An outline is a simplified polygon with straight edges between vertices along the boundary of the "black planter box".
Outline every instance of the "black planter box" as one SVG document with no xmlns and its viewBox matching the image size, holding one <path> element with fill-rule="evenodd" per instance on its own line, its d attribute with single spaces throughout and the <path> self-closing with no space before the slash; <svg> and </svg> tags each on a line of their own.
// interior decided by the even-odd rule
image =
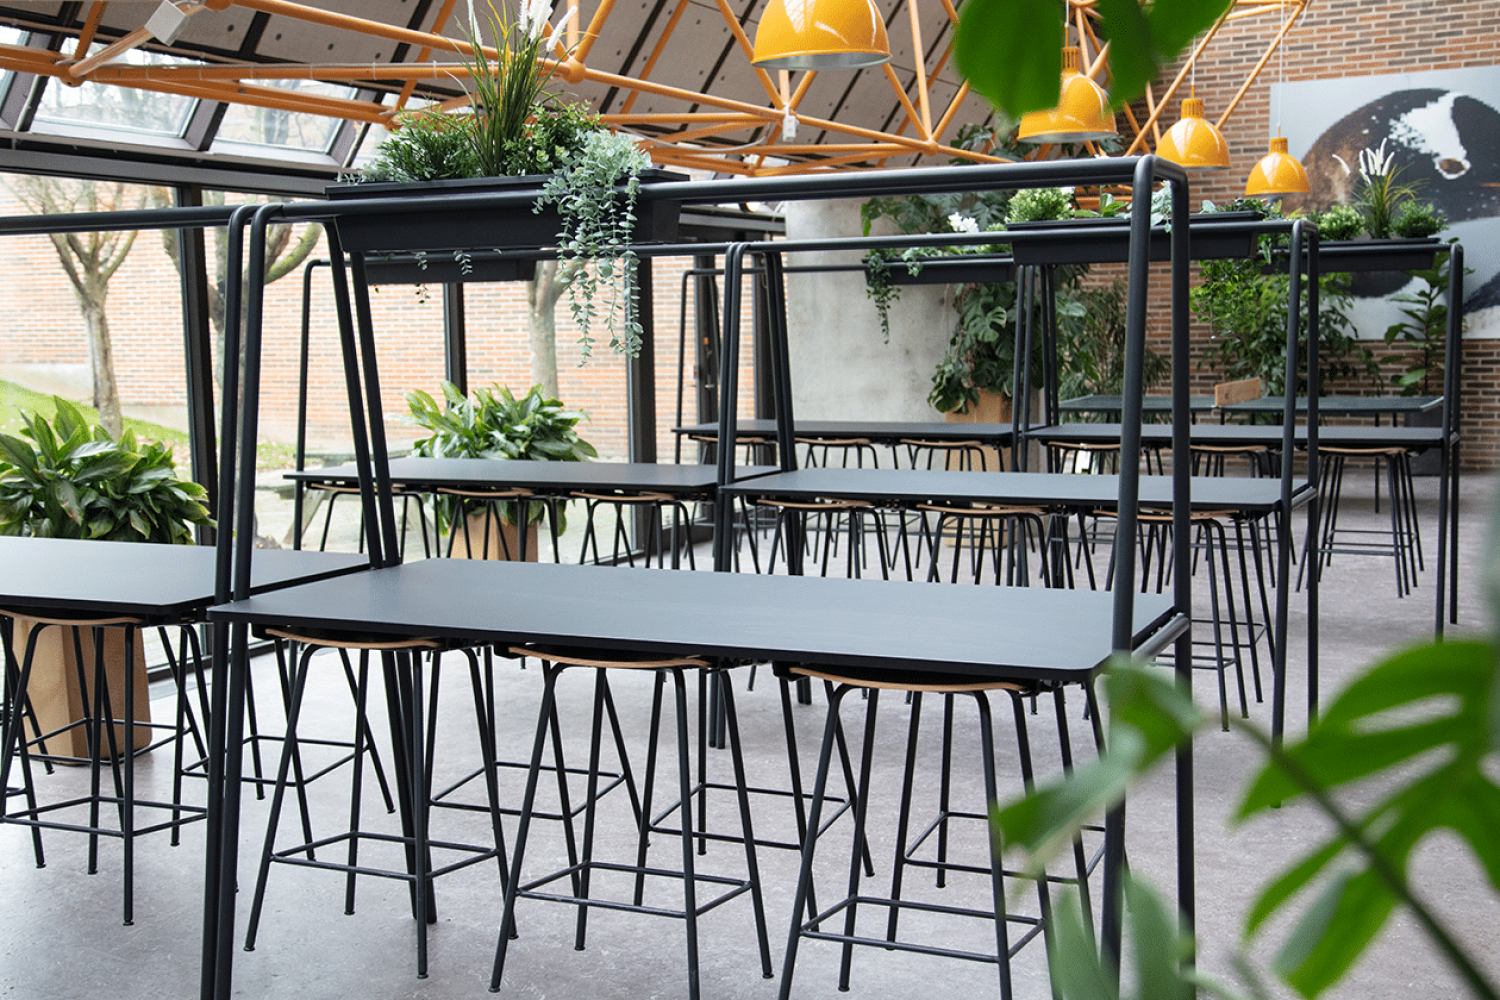
<svg viewBox="0 0 1500 1000">
<path fill-rule="evenodd" d="M 375 251 L 365 257 L 366 276 L 369 284 L 451 284 L 469 282 L 496 282 L 529 281 L 535 277 L 536 259 L 532 256 L 519 256 L 490 250 L 401 253 Z"/>
<path fill-rule="evenodd" d="M 1015 241 L 1012 251 L 1016 263 L 1024 265 L 1100 263 L 1122 263 L 1129 260 L 1130 220 L 1125 217 L 1098 217 L 1067 220 L 1012 223 L 1007 229 L 1020 233 L 1046 233 L 1046 237 Z M 1251 257 L 1254 253 L 1257 235 L 1249 231 L 1223 231 L 1228 225 L 1256 221 L 1262 218 L 1257 212 L 1208 212 L 1190 216 L 1190 259 L 1199 260 Z M 1170 235 L 1163 227 L 1151 231 L 1150 257 L 1153 262 L 1170 260 Z"/>
<path fill-rule="evenodd" d="M 449 251 L 460 249 L 499 249 L 555 247 L 562 227 L 560 215 L 550 209 L 537 214 L 532 207 L 546 180 L 545 176 L 519 176 L 404 183 L 380 182 L 330 185 L 324 192 L 332 203 L 345 203 L 374 198 L 399 198 L 411 205 L 382 213 L 343 215 L 336 220 L 343 249 L 350 252 Z M 676 240 L 681 206 L 675 202 L 637 200 L 635 243 Z M 523 204 L 443 208 L 443 195 L 529 195 Z M 685 175 L 659 170 L 642 171 L 642 185 L 665 180 L 686 180 Z"/>
<path fill-rule="evenodd" d="M 1438 237 L 1410 239 L 1372 239 L 1345 241 L 1321 241 L 1319 253 L 1319 265 L 1322 271 L 1347 273 L 1385 271 L 1400 271 L 1429 269 L 1435 266 L 1437 252 L 1445 246 Z"/>
<path fill-rule="evenodd" d="M 905 262 L 898 260 L 887 261 L 887 283 L 893 286 L 1011 282 L 1015 280 L 1014 261 L 1008 256 L 992 256 L 985 257 L 968 257 L 960 256 L 928 259 L 923 261 L 919 272 L 914 275 L 910 273 Z"/>
</svg>

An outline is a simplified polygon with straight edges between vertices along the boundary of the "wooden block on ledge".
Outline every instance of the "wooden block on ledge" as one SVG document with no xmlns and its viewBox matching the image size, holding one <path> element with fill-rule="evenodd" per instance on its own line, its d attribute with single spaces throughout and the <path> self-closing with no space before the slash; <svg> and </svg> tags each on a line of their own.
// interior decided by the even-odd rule
<svg viewBox="0 0 1500 1000">
<path fill-rule="evenodd" d="M 1222 407 L 1260 398 L 1263 394 L 1262 381 L 1259 377 L 1219 383 L 1214 386 L 1215 407 Z"/>
</svg>

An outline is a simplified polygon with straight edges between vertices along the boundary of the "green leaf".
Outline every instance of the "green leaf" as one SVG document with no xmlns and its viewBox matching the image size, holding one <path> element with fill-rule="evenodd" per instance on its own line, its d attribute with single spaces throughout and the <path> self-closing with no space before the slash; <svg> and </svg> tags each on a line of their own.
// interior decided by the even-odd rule
<svg viewBox="0 0 1500 1000">
<path fill-rule="evenodd" d="M 1135 959 L 1137 989 L 1136 995 L 1143 1000 L 1191 1000 L 1195 992 L 1183 978 L 1183 962 L 1192 953 L 1192 943 L 1182 933 L 1179 923 L 1160 897 L 1147 886 L 1131 877 L 1124 880 L 1124 894 L 1130 919 L 1132 953 Z"/>
<path fill-rule="evenodd" d="M 954 37 L 955 59 L 961 74 L 969 80 L 971 87 L 1012 116 L 1053 107 L 1059 100 L 1063 27 L 1057 0 L 967 0 Z"/>
<path fill-rule="evenodd" d="M 55 493 L 58 503 L 70 519 L 81 524 L 84 518 L 84 508 L 79 499 L 78 494 L 73 484 L 65 479 L 56 483 Z"/>
<path fill-rule="evenodd" d="M 1326 788 L 1361 778 L 1400 762 L 1446 746 L 1470 755 L 1483 754 L 1488 740 L 1484 720 L 1500 660 L 1495 644 L 1470 641 L 1423 645 L 1394 655 L 1353 682 L 1333 703 L 1304 741 L 1283 748 L 1286 760 Z M 1237 813 L 1242 819 L 1301 793 L 1301 786 L 1275 761 L 1260 771 Z M 1384 724 L 1387 713 L 1393 718 L 1411 717 L 1426 720 L 1402 727 Z"/>
<path fill-rule="evenodd" d="M 1345 848 L 1337 840 L 1326 844 L 1265 886 L 1246 918 L 1246 934 L 1253 934 L 1277 911 L 1318 876 Z"/>
<path fill-rule="evenodd" d="M 1129 784 L 1141 771 L 1140 762 L 1144 754 L 1144 744 L 1138 733 L 1126 729 L 1115 735 L 1107 752 L 1095 760 L 1078 767 L 1069 775 L 999 808 L 992 817 L 995 835 L 1001 847 L 1019 846 L 1029 853 L 1028 871 L 1035 872 L 1069 846 L 1079 834 L 1083 826 L 1123 799 Z"/>
<path fill-rule="evenodd" d="M 1104 29 L 1111 40 L 1109 58 L 1111 100 L 1117 105 L 1141 92 L 1154 77 L 1162 56 L 1153 33 L 1153 27 L 1137 0 L 1098 0 L 1097 9 L 1103 19 Z"/>
<path fill-rule="evenodd" d="M 1352 877 L 1343 872 L 1333 878 L 1290 935 L 1275 959 L 1274 968 L 1288 983 L 1309 997 L 1317 996 L 1336 983 L 1353 965 L 1383 927 L 1397 902 L 1389 887 L 1374 874 L 1367 871 Z"/>
<path fill-rule="evenodd" d="M 1048 964 L 1056 992 L 1066 1000 L 1118 1000 L 1119 992 L 1113 977 L 1101 963 L 1092 935 L 1085 928 L 1076 893 L 1069 892 L 1055 902 L 1052 909 L 1053 933 L 1047 938 Z"/>
</svg>

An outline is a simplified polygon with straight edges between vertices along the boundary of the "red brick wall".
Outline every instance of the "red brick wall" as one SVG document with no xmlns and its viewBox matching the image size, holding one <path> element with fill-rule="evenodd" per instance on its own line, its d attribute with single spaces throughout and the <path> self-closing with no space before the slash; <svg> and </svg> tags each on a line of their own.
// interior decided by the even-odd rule
<svg viewBox="0 0 1500 1000">
<path fill-rule="evenodd" d="M 1283 71 L 1285 82 L 1500 65 L 1500 6 L 1492 0 L 1456 0 L 1447 4 L 1425 0 L 1310 0 L 1309 8 L 1289 36 L 1280 56 L 1273 56 L 1222 129 L 1230 150 L 1231 166 L 1225 171 L 1196 171 L 1191 178 L 1191 201 L 1195 208 L 1205 199 L 1221 204 L 1243 195 L 1245 178 L 1265 151 L 1273 126 L 1269 93 Z M 1500 309 L 1471 318 L 1464 353 L 1463 415 L 1465 434 L 1463 459 L 1466 469 L 1493 469 L 1500 465 L 1500 393 L 1496 392 L 1500 329 Z M 1196 94 L 1205 101 L 1207 118 L 1217 121 L 1280 26 L 1278 13 L 1227 22 L 1206 48 L 1196 70 Z M 1212 369 L 1210 332 L 1204 323 L 1193 326 L 1194 392 L 1206 392 L 1222 377 Z M 1186 81 L 1161 117 L 1162 131 L 1178 119 L 1181 98 L 1189 95 Z M 1156 348 L 1165 352 L 1166 305 L 1154 309 Z M 1389 355 L 1375 330 L 1360 333 L 1379 360 Z M 1177 75 L 1181 62 L 1164 73 L 1157 93 Z M 1384 380 L 1401 366 L 1387 363 L 1381 366 Z M 1368 384 L 1340 387 L 1342 391 L 1373 391 Z"/>
<path fill-rule="evenodd" d="M 179 279 L 157 233 L 143 233 L 111 283 L 107 305 L 121 398 L 124 403 L 177 406 L 186 404 Z M 0 364 L 33 363 L 85 364 L 88 360 L 87 342 L 77 300 L 47 237 L 7 237 L 0 272 L 10 293 L 0 297 Z M 400 423 L 406 391 L 421 387 L 437 395 L 443 374 L 442 287 L 394 286 L 380 286 L 371 298 L 379 344 L 382 398 L 392 439 L 410 438 L 416 432 Z M 604 456 L 620 457 L 626 450 L 626 364 L 607 347 L 608 332 L 597 330 L 594 358 L 583 366 L 565 294 L 557 309 L 560 396 L 566 404 L 590 414 L 581 432 Z M 531 383 L 524 284 L 467 285 L 465 291 L 471 387 L 497 382 L 522 393 Z M 294 441 L 303 280 L 300 269 L 266 289 L 263 373 L 263 439 Z M 328 269 L 315 271 L 310 350 L 310 435 L 320 446 L 337 447 L 349 436 L 342 363 Z M 673 454 L 681 276 L 691 259 L 667 258 L 655 262 L 658 451 L 664 459 Z M 0 183 L 0 214 L 22 214 L 10 191 Z M 749 407 L 748 374 L 742 376 L 742 399 Z M 686 417 L 693 419 L 693 398 L 689 387 Z"/>
</svg>

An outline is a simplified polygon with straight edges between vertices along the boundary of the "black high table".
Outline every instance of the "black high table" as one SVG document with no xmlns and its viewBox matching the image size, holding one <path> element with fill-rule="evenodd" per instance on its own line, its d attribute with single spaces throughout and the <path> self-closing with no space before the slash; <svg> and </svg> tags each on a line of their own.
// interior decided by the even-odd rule
<svg viewBox="0 0 1500 1000">
<path fill-rule="evenodd" d="M 1041 507 L 1070 513 L 1117 509 L 1120 478 L 1116 475 L 1086 475 L 1055 473 L 813 468 L 762 476 L 722 488 L 721 496 L 750 499 L 768 497 L 784 500 L 849 499 L 908 509 L 927 502 L 980 503 Z M 1191 477 L 1188 510 L 1231 510 L 1249 519 L 1275 518 L 1279 543 L 1290 545 L 1290 509 L 1283 509 L 1282 483 L 1272 478 Z M 1160 510 L 1174 507 L 1174 480 L 1168 476 L 1141 476 L 1138 485 L 1139 504 Z M 1285 677 L 1287 645 L 1284 619 L 1274 631 L 1275 667 L 1278 677 Z M 1274 685 L 1272 712 L 1274 732 L 1281 732 L 1285 716 L 1284 682 Z M 1305 482 L 1293 490 L 1291 508 L 1297 508 L 1311 499 L 1315 491 Z M 1309 687 L 1315 689 L 1316 660 L 1309 658 Z M 1288 573 L 1277 576 L 1277 587 L 1289 586 Z"/>
<path fill-rule="evenodd" d="M 901 507 L 936 501 L 971 503 L 982 502 L 1088 510 L 1114 507 L 1118 500 L 1118 476 L 1053 473 L 952 471 L 940 470 L 809 468 L 746 479 L 721 489 L 722 495 L 806 500 L 831 497 L 882 502 Z M 1280 485 L 1276 480 L 1215 477 L 1192 477 L 1190 487 L 1190 510 L 1234 509 L 1255 517 L 1273 513 L 1280 506 Z M 1157 508 L 1173 503 L 1173 482 L 1170 476 L 1141 476 L 1139 482 L 1139 503 Z"/>
<path fill-rule="evenodd" d="M 1378 396 L 1357 396 L 1334 395 L 1319 397 L 1317 407 L 1320 417 L 1373 417 L 1378 425 L 1380 417 L 1388 415 L 1392 417 L 1434 412 L 1442 407 L 1445 398 L 1441 395 L 1407 396 L 1382 395 Z M 1272 416 L 1280 418 L 1285 409 L 1285 398 L 1281 396 L 1266 396 L 1220 407 L 1221 415 Z M 1295 401 L 1296 412 L 1303 413 L 1307 412 L 1308 402 L 1307 397 L 1298 397 Z"/>
<path fill-rule="evenodd" d="M 1436 592 L 1436 632 L 1441 636 L 1445 619 L 1456 622 L 1458 547 L 1457 515 L 1460 469 L 1455 459 L 1459 438 L 1458 432 L 1441 426 L 1363 425 L 1324 425 L 1317 428 L 1316 439 L 1320 446 L 1368 448 L 1395 447 L 1418 453 L 1435 449 L 1439 455 L 1439 561 Z M 1275 448 L 1283 446 L 1284 428 L 1272 425 L 1214 424 L 1191 424 L 1188 429 L 1193 445 L 1228 446 L 1266 445 Z M 1094 424 L 1062 424 L 1032 428 L 1027 436 L 1043 444 L 1119 444 L 1122 426 L 1117 423 Z M 1173 438 L 1171 425 L 1144 425 L 1140 431 L 1142 444 L 1147 447 L 1167 447 Z M 1309 439 L 1308 427 L 1299 424 L 1292 432 L 1298 446 L 1306 446 Z M 1318 411 L 1322 413 L 1323 400 L 1319 400 Z"/>
<path fill-rule="evenodd" d="M 190 625 L 204 620 L 204 611 L 214 601 L 216 551 L 210 547 L 0 536 L 0 608 L 44 617 L 89 619 L 124 618 L 123 626 L 131 628 Z M 258 556 L 249 588 L 261 594 L 305 582 L 332 579 L 368 568 L 366 557 L 348 554 L 269 550 Z M 223 732 L 224 691 L 215 685 L 208 723 L 211 761 L 223 757 L 223 743 L 214 738 Z M 134 827 L 132 810 L 127 810 L 120 834 L 125 851 L 126 923 L 131 922 L 130 898 Z M 121 718 L 127 727 L 126 746 L 133 746 L 133 684 L 126 680 Z M 7 767 L 19 736 L 10 727 L 19 724 L 19 712 L 12 712 L 7 721 L 6 740 L 0 751 Z M 134 802 L 133 755 L 128 752 L 122 779 L 123 801 Z M 6 682 L 9 687 L 21 678 L 9 676 L 11 661 L 24 672 L 21 651 L 15 651 L 14 662 L 7 658 Z M 212 815 L 206 849 L 215 851 L 215 827 Z M 0 798 L 0 823 L 5 820 L 4 802 Z M 24 698 L 24 690 L 12 690 L 12 698 Z"/>
<path fill-rule="evenodd" d="M 1015 438 L 1014 429 L 1011 423 L 952 423 L 940 421 L 810 420 L 795 421 L 793 437 L 799 441 L 829 441 L 859 439 L 894 449 L 905 443 L 929 441 L 947 443 L 977 441 L 980 445 L 1000 450 L 1010 448 Z M 777 420 L 772 419 L 738 419 L 734 422 L 737 438 L 743 443 L 779 440 Z M 675 427 L 674 432 L 680 441 L 684 438 L 718 441 L 720 424 L 716 421 Z"/>
<path fill-rule="evenodd" d="M 552 565 L 508 566 L 438 562 L 400 566 L 369 298 L 365 253 L 413 248 L 411 228 L 437 212 L 467 216 L 475 234 L 464 246 L 493 247 L 530 217 L 531 191 L 518 189 L 492 193 L 434 194 L 419 211 L 407 199 L 374 197 L 322 204 L 241 206 L 231 218 L 227 237 L 229 324 L 223 356 L 230 365 L 243 358 L 243 391 L 236 407 L 226 398 L 219 523 L 237 530 L 221 532 L 218 651 L 227 665 L 217 678 L 229 689 L 228 727 L 243 692 L 250 621 L 281 621 L 283 611 L 338 615 L 342 625 L 408 629 L 434 627 L 471 636 L 559 639 L 594 647 L 675 649 L 689 641 L 697 652 L 775 656 L 794 663 L 863 660 L 914 669 L 933 662 L 932 635 L 953 626 L 963 643 L 940 642 L 945 670 L 959 665 L 1025 677 L 1090 671 L 1116 653 L 1152 653 L 1157 641 L 1177 643 L 1179 684 L 1190 691 L 1188 605 L 1186 546 L 1180 548 L 1172 598 L 1138 594 L 1127 584 L 1106 593 L 997 589 L 965 596 L 925 584 L 731 577 L 727 519 L 716 518 L 715 575 L 657 571 L 628 593 L 615 571 L 585 584 L 590 569 Z M 346 587 L 299 588 L 274 604 L 249 593 L 265 242 L 271 225 L 299 221 L 326 222 L 369 552 L 375 569 L 354 602 L 312 603 Z M 641 201 L 686 204 L 1130 183 L 1136 204 L 1146 204 L 1159 184 L 1169 188 L 1176 225 L 1154 234 L 1172 243 L 1171 287 L 1176 411 L 1187 414 L 1188 212 L 1187 174 L 1174 164 L 1146 155 L 1122 159 L 1011 164 L 862 174 L 660 183 L 641 187 Z M 772 299 L 769 330 L 779 439 L 794 439 L 781 255 L 801 250 L 996 241 L 991 233 L 635 248 L 638 255 L 721 253 L 725 271 L 720 379 L 718 483 L 732 483 L 741 315 L 741 277 L 750 258 L 763 259 Z M 210 811 L 222 821 L 206 875 L 202 996 L 231 995 L 239 766 L 237 754 L 226 754 L 211 786 Z M 1142 212 L 1123 226 L 1129 259 L 1125 431 L 1127 449 L 1138 446 L 1140 379 L 1153 235 L 1148 217 Z M 1107 816 L 1101 942 L 1112 965 L 1119 959 L 1125 809 L 1122 802 Z M 1178 896 L 1189 927 L 1193 909 L 1191 748 L 1177 753 Z M 550 619 L 533 619 L 524 633 L 511 606 L 525 588 L 556 580 L 578 581 L 557 592 Z M 1138 508 L 1136 471 L 1126 467 L 1117 483 L 1121 530 L 1133 533 Z M 1069 623 L 1069 631 L 1098 645 L 1085 649 L 1053 630 L 1012 647 L 1011 630 L 1034 631 L 1039 619 Z M 477 616 L 431 621 L 399 606 L 405 600 L 461 606 Z M 744 646 L 736 635 L 765 632 L 767 603 L 787 616 L 786 632 L 800 647 L 763 636 Z M 1174 481 L 1174 518 L 1187 533 L 1186 437 L 1173 443 L 1184 459 Z M 355 245 L 345 261 L 344 222 L 384 227 L 378 245 Z M 478 610 L 462 591 L 432 592 L 433 584 L 466 582 L 477 591 L 502 584 Z M 703 613 L 748 599 L 759 602 L 752 619 Z M 916 630 L 904 640 L 877 623 L 904 621 Z M 1133 547 L 1121 552 L 1120 579 L 1133 578 Z M 828 644 L 829 622 L 839 622 L 849 645 Z M 636 610 L 633 622 L 606 615 L 615 604 Z M 1006 234 L 1018 246 L 1046 234 Z M 232 366 L 224 384 L 237 382 Z"/>
<path fill-rule="evenodd" d="M 702 655 L 758 662 L 773 660 L 814 665 L 972 674 L 1062 683 L 1085 683 L 1110 656 L 1109 593 L 1027 589 L 953 588 L 906 582 L 625 568 L 605 574 L 586 566 L 466 560 L 425 560 L 252 597 L 212 608 L 212 619 L 240 623 L 278 623 L 299 628 L 337 628 L 397 636 L 430 636 L 510 644 L 535 642 L 583 648 Z M 1166 596 L 1139 595 L 1132 624 L 1132 648 L 1145 653 L 1171 641 L 1186 624 Z M 1067 636 L 1034 627 L 1041 620 L 1068 620 Z"/>
<path fill-rule="evenodd" d="M 0 536 L 0 605 L 12 610 L 141 617 L 149 625 L 202 621 L 202 611 L 214 602 L 215 551 L 212 547 Z M 250 586 L 255 593 L 351 573 L 368 567 L 368 558 L 353 554 L 264 550 L 257 554 Z"/>
<path fill-rule="evenodd" d="M 444 488 L 526 488 L 542 494 L 567 495 L 576 490 L 605 489 L 633 492 L 664 493 L 680 499 L 711 499 L 718 488 L 716 468 L 699 464 L 670 464 L 622 462 L 570 462 L 453 458 L 407 457 L 392 459 L 389 464 L 392 484 L 422 490 Z M 358 467 L 351 462 L 335 466 L 288 472 L 285 477 L 298 482 L 353 486 L 358 485 Z M 737 472 L 742 479 L 776 471 L 771 467 L 743 467 Z"/>
</svg>

